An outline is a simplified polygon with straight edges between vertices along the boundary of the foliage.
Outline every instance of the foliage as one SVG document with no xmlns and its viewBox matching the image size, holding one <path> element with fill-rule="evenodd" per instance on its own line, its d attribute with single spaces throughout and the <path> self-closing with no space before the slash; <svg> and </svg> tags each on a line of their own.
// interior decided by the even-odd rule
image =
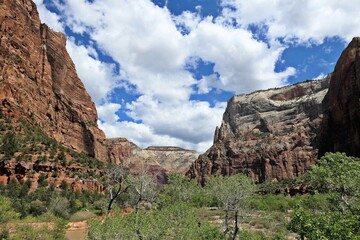
<svg viewBox="0 0 360 240">
<path fill-rule="evenodd" d="M 4 196 L 0 195 L 0 224 L 8 223 L 10 221 L 17 218 L 20 215 L 14 211 L 11 205 L 11 200 L 8 198 Z"/>
<path fill-rule="evenodd" d="M 246 176 L 241 174 L 230 176 L 215 176 L 209 179 L 208 185 L 212 193 L 216 198 L 220 207 L 225 211 L 225 230 L 224 232 L 225 238 L 230 231 L 229 221 L 228 220 L 230 211 L 232 211 L 234 215 L 234 230 L 232 234 L 234 240 L 236 237 L 239 229 L 238 226 L 238 218 L 239 210 L 247 208 L 250 198 L 254 195 L 255 191 L 255 186 L 252 180 Z"/>
<path fill-rule="evenodd" d="M 136 175 L 129 175 L 127 179 L 127 181 L 129 188 L 129 203 L 134 207 L 135 211 L 137 211 L 141 203 L 146 203 L 144 202 L 150 203 L 154 202 L 158 194 L 158 187 L 153 178 L 146 174 L 140 174 Z"/>
<path fill-rule="evenodd" d="M 116 216 L 112 217 L 102 225 L 99 221 L 94 220 L 90 222 L 89 234 L 88 237 L 93 240 L 98 239 L 160 239 L 214 239 L 220 239 L 222 236 L 218 229 L 210 224 L 202 221 L 193 214 L 192 208 L 184 203 L 176 203 L 178 204 L 168 206 L 157 211 L 143 212 L 138 214 L 132 213 L 125 216 Z"/>
<path fill-rule="evenodd" d="M 250 197 L 254 195 L 255 191 L 255 186 L 252 180 L 244 175 L 240 174 L 230 176 L 214 176 L 209 179 L 208 185 L 211 189 L 212 193 L 218 201 L 220 207 L 224 209 L 231 210 L 238 210 L 242 207 L 247 207 L 249 202 Z"/>
<path fill-rule="evenodd" d="M 5 155 L 4 158 L 7 159 L 8 159 L 14 155 L 17 151 L 18 145 L 15 136 L 12 132 L 7 132 L 3 138 L 2 141 L 3 143 L 1 147 L 0 146 L 1 151 L 3 151 Z"/>
<path fill-rule="evenodd" d="M 342 153 L 328 153 L 324 156 L 323 156 L 307 175 L 307 179 L 314 187 L 320 191 L 329 193 L 330 195 L 329 199 L 336 211 L 345 212 L 349 211 L 353 214 L 360 214 L 360 161 L 352 157 L 349 157 Z"/>
<path fill-rule="evenodd" d="M 45 218 L 33 218 L 23 222 L 17 223 L 16 230 L 15 234 L 12 234 L 11 239 L 14 240 L 21 240 L 25 239 L 34 240 L 46 240 L 51 239 L 60 240 L 64 239 L 65 236 L 66 222 L 63 220 L 50 215 L 46 215 Z M 31 225 L 37 223 L 37 227 Z"/>
<path fill-rule="evenodd" d="M 165 189 L 160 196 L 160 204 L 164 205 L 169 204 L 180 201 L 188 203 L 192 206 L 197 208 L 204 207 L 211 207 L 217 205 L 216 199 L 210 192 L 208 188 L 205 188 L 198 184 L 195 179 L 190 179 L 182 175 L 178 174 L 170 174 L 168 178 L 168 183 L 165 188 Z"/>
<path fill-rule="evenodd" d="M 329 208 L 320 212 L 312 211 L 300 206 L 293 212 L 289 228 L 293 231 L 298 233 L 302 239 L 306 238 L 313 239 L 360 239 L 360 213 L 359 209 L 360 199 L 360 163 L 358 160 L 341 153 L 326 153 L 318 162 L 306 175 L 307 181 L 315 188 L 322 192 L 326 192 L 328 197 L 327 199 Z"/>
</svg>

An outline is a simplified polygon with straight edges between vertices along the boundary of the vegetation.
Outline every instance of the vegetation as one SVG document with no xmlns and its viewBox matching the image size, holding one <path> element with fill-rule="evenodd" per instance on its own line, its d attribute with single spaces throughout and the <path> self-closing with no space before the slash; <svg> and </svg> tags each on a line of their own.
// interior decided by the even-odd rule
<svg viewBox="0 0 360 240">
<path fill-rule="evenodd" d="M 239 230 L 238 221 L 239 211 L 246 208 L 252 195 L 254 195 L 255 191 L 255 186 L 252 180 L 241 174 L 231 176 L 216 176 L 209 179 L 208 185 L 210 189 L 211 193 L 216 199 L 218 203 L 217 205 L 222 208 L 225 212 L 225 216 L 224 220 L 225 226 L 224 237 L 225 239 L 230 230 L 229 223 L 229 213 L 233 211 L 234 217 L 234 230 L 232 235 L 232 239 L 236 239 Z"/>
<path fill-rule="evenodd" d="M 0 121 L 0 161 L 19 161 L 30 162 L 34 164 L 33 170 L 26 173 L 29 178 L 36 178 L 37 189 L 32 188 L 33 182 L 12 180 L 5 186 L 0 183 L 0 239 L 63 239 L 67 221 L 89 219 L 88 239 L 251 239 L 283 239 L 292 234 L 303 239 L 360 239 L 360 160 L 339 153 L 327 154 L 304 176 L 294 180 L 277 183 L 267 183 L 255 186 L 249 178 L 241 174 L 229 177 L 215 176 L 210 178 L 204 186 L 179 174 L 171 174 L 166 185 L 162 186 L 156 185 L 154 179 L 144 172 L 140 174 L 130 174 L 128 169 L 121 166 L 110 166 L 106 172 L 104 163 L 66 148 L 43 133 L 38 126 L 22 120 L 15 122 L 11 119 L 2 117 Z M 66 176 L 79 179 L 95 179 L 101 181 L 106 190 L 101 193 L 85 191 L 75 193 L 64 179 L 59 186 L 54 186 L 54 179 L 65 173 L 55 172 L 48 174 L 40 170 L 43 164 L 55 168 L 64 167 Z M 307 190 L 307 194 L 291 196 L 281 189 L 287 188 L 294 189 L 297 185 Z M 32 227 L 34 222 L 38 223 L 37 227 Z M 14 224 L 17 230 L 13 234 Z"/>
<path fill-rule="evenodd" d="M 360 239 L 360 188 L 359 184 L 360 180 L 360 162 L 356 159 L 340 153 L 329 153 L 322 157 L 319 161 L 304 177 L 312 187 L 318 192 L 327 194 L 327 208 L 319 212 L 309 210 L 303 206 L 298 206 L 294 212 L 289 227 L 291 230 L 298 233 L 302 239 Z"/>
</svg>

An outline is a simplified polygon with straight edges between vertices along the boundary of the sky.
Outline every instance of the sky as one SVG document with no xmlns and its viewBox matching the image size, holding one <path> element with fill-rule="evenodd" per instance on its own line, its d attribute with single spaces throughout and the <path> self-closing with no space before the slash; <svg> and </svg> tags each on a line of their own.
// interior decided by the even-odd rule
<svg viewBox="0 0 360 240">
<path fill-rule="evenodd" d="M 233 96 L 258 90 L 282 86 L 306 80 L 323 78 L 332 71 L 342 51 L 354 36 L 360 36 L 360 0 L 344 1 L 330 0 L 174 0 L 33 0 L 37 5 L 41 20 L 55 30 L 67 34 L 67 49 L 73 60 L 80 77 L 96 105 L 99 117 L 98 124 L 108 138 L 125 137 L 142 147 L 153 146 L 177 146 L 202 152 L 206 151 L 212 144 L 215 128 L 221 124 L 227 101 Z"/>
</svg>

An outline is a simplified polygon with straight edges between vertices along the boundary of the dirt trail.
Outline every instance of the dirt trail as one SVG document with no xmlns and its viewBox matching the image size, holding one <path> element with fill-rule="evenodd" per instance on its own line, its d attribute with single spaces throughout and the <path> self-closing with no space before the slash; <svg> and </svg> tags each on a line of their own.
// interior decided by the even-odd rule
<svg viewBox="0 0 360 240">
<path fill-rule="evenodd" d="M 70 222 L 68 223 L 68 227 L 66 230 L 65 239 L 68 240 L 85 240 L 87 235 L 88 227 L 87 221 L 80 221 L 78 222 Z"/>
</svg>

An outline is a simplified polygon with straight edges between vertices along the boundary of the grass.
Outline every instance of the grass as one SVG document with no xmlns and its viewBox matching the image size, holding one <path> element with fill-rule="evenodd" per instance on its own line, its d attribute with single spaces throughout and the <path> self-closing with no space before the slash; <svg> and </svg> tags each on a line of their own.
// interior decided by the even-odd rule
<svg viewBox="0 0 360 240">
<path fill-rule="evenodd" d="M 94 213 L 89 211 L 79 211 L 75 213 L 70 217 L 69 221 L 72 222 L 76 222 L 88 220 L 94 218 L 98 216 Z"/>
</svg>

